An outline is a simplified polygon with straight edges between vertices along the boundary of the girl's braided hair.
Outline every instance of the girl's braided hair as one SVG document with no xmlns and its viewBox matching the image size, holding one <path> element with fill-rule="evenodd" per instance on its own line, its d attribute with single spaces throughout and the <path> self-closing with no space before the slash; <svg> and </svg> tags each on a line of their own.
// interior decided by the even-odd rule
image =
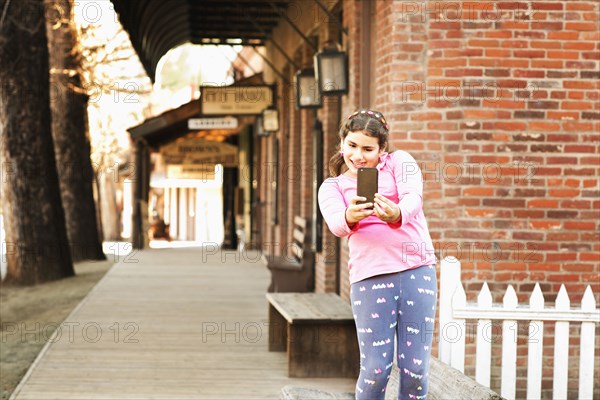
<svg viewBox="0 0 600 400">
<path fill-rule="evenodd" d="M 386 149 L 388 145 L 389 135 L 389 127 L 385 119 L 381 113 L 377 111 L 368 109 L 361 109 L 351 114 L 346 120 L 342 121 L 339 132 L 340 143 L 339 143 L 336 151 L 329 161 L 329 170 L 332 177 L 340 176 L 345 165 L 344 159 L 341 155 L 341 143 L 345 139 L 349 132 L 354 132 L 359 131 L 369 136 L 377 138 L 380 149 Z"/>
</svg>

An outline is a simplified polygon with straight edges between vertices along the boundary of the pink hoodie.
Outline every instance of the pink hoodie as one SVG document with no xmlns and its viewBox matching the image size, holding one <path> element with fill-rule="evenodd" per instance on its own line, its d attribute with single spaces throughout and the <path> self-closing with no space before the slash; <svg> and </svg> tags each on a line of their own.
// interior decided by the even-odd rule
<svg viewBox="0 0 600 400">
<path fill-rule="evenodd" d="M 402 216 L 401 223 L 387 223 L 372 215 L 355 224 L 352 229 L 348 227 L 345 217 L 345 211 L 351 200 L 356 194 L 356 179 L 345 175 L 326 179 L 319 189 L 318 199 L 321 212 L 331 232 L 338 237 L 348 236 L 350 256 L 349 261 L 350 284 L 373 276 L 402 271 L 421 266 L 435 264 L 436 259 L 426 220 L 422 208 L 423 179 L 420 169 L 414 158 L 407 152 L 399 150 L 391 153 L 383 153 L 377 166 L 379 171 L 378 192 L 399 205 Z"/>
</svg>

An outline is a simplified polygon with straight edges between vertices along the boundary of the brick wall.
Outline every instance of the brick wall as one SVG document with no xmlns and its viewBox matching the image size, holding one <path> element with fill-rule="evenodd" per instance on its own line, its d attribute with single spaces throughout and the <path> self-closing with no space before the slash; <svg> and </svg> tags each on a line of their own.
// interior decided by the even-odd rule
<svg viewBox="0 0 600 400">
<path fill-rule="evenodd" d="M 508 284 L 515 286 L 521 303 L 526 303 L 535 283 L 539 281 L 548 305 L 552 305 L 561 284 L 565 284 L 574 306 L 578 306 L 585 287 L 590 284 L 598 301 L 600 290 L 599 200 L 600 84 L 599 3 L 579 1 L 517 2 L 398 2 L 378 1 L 373 11 L 378 24 L 374 26 L 376 67 L 372 81 L 376 94 L 371 106 L 384 112 L 390 122 L 394 147 L 409 151 L 421 165 L 425 180 L 425 209 L 438 258 L 454 254 L 462 261 L 464 282 L 469 301 L 474 301 L 483 283 L 487 281 L 496 301 L 500 303 Z M 545 346 L 544 398 L 551 397 L 553 347 L 549 339 Z M 526 377 L 526 349 L 527 331 L 524 325 L 519 328 L 518 376 Z M 576 396 L 578 340 L 571 341 L 570 396 Z M 494 345 L 494 387 L 499 390 L 500 347 Z M 360 75 L 360 60 L 352 57 L 354 48 L 350 48 L 351 70 Z M 347 26 L 360 23 L 358 13 L 345 14 Z M 519 398 L 525 398 L 525 378 L 518 378 Z M 351 93 L 344 103 L 352 108 L 357 103 Z M 355 11 L 356 3 L 344 2 L 344 9 Z M 474 343 L 471 339 L 466 354 L 474 355 Z M 468 360 L 466 372 L 474 376 L 473 364 Z M 553 326 L 546 323 L 545 332 L 552 338 Z M 341 253 L 343 269 L 348 252 L 343 248 Z"/>
</svg>

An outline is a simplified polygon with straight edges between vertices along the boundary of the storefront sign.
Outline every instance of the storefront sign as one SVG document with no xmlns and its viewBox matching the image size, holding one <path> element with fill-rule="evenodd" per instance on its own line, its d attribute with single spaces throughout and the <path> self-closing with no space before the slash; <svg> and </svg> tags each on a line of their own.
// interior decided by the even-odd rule
<svg viewBox="0 0 600 400">
<path fill-rule="evenodd" d="M 274 93 L 274 86 L 259 85 L 257 86 L 201 86 L 201 113 L 204 115 L 260 115 L 263 110 L 273 105 Z"/>
<path fill-rule="evenodd" d="M 191 138 L 171 143 L 161 148 L 160 152 L 166 164 L 207 165 L 212 165 L 221 164 L 226 167 L 234 167 L 238 165 L 238 147 L 225 143 L 207 140 L 199 138 Z"/>
<path fill-rule="evenodd" d="M 236 129 L 238 126 L 238 118 L 228 117 L 230 118 L 192 118 L 188 119 L 188 130 L 197 130 L 220 129 Z"/>
</svg>

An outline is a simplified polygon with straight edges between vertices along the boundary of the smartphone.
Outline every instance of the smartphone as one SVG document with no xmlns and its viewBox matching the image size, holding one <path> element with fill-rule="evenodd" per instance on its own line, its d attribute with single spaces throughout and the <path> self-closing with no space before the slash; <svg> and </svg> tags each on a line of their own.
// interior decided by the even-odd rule
<svg viewBox="0 0 600 400">
<path fill-rule="evenodd" d="M 377 168 L 368 168 L 359 168 L 357 175 L 357 195 L 359 196 L 366 197 L 367 200 L 358 203 L 362 203 L 369 202 L 374 203 L 374 197 L 378 190 L 378 172 Z"/>
</svg>

